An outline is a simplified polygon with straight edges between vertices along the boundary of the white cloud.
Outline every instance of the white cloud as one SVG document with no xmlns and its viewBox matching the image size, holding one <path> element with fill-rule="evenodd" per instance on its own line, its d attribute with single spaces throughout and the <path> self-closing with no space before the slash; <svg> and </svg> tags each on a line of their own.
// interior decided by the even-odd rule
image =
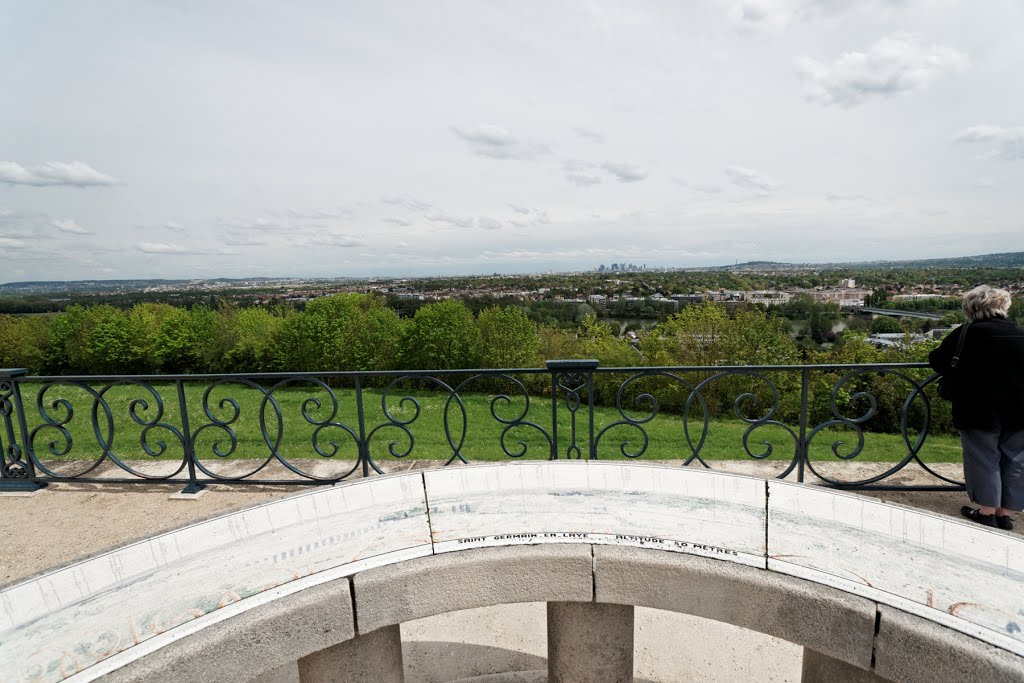
<svg viewBox="0 0 1024 683">
<path fill-rule="evenodd" d="M 179 233 L 183 233 L 187 232 L 186 228 L 183 224 L 173 221 L 169 221 L 164 223 L 161 227 L 172 232 Z"/>
<path fill-rule="evenodd" d="M 613 162 L 605 162 L 600 167 L 611 174 L 620 182 L 624 183 L 641 181 L 648 177 L 647 171 L 640 167 L 632 164 Z"/>
<path fill-rule="evenodd" d="M 577 127 L 573 129 L 576 134 L 581 137 L 592 142 L 603 143 L 606 141 L 606 135 L 603 131 L 582 127 Z"/>
<path fill-rule="evenodd" d="M 0 247 L 7 249 L 21 249 L 27 247 L 26 243 L 21 240 L 9 237 L 0 236 Z"/>
<path fill-rule="evenodd" d="M 0 161 L 0 183 L 30 186 L 73 186 L 78 187 L 115 185 L 118 180 L 95 169 L 86 163 L 78 161 L 62 162 L 49 162 L 33 167 L 26 167 L 12 161 Z"/>
<path fill-rule="evenodd" d="M 417 211 L 424 211 L 431 208 L 431 204 L 417 199 L 406 194 L 400 195 L 385 195 L 381 197 L 381 202 L 385 204 L 396 206 L 401 206 L 410 210 Z"/>
<path fill-rule="evenodd" d="M 990 157 L 1007 161 L 1024 160 L 1024 126 L 1014 127 L 1005 127 L 993 125 L 978 125 L 961 130 L 954 138 L 954 142 L 971 143 L 983 143 L 991 146 Z"/>
<path fill-rule="evenodd" d="M 869 199 L 866 195 L 858 194 L 827 193 L 825 198 L 830 202 L 851 202 L 866 201 Z"/>
<path fill-rule="evenodd" d="M 571 183 L 584 187 L 598 184 L 602 182 L 602 177 L 592 172 L 596 165 L 591 162 L 574 159 L 563 160 L 562 165 L 564 176 Z"/>
<path fill-rule="evenodd" d="M 757 28 L 784 28 L 798 22 L 839 15 L 855 9 L 865 11 L 875 16 L 884 16 L 891 10 L 907 4 L 907 0 L 728 0 L 731 19 L 746 27 Z"/>
<path fill-rule="evenodd" d="M 330 247 L 345 248 L 364 246 L 364 242 L 347 234 L 327 232 L 322 232 L 300 238 L 295 243 L 300 246 Z"/>
<path fill-rule="evenodd" d="M 710 184 L 697 184 L 689 182 L 677 177 L 672 177 L 671 179 L 674 183 L 692 190 L 706 194 L 717 194 L 721 193 L 723 188 L 721 186 Z"/>
<path fill-rule="evenodd" d="M 260 216 L 254 219 L 244 220 L 221 221 L 222 223 L 233 230 L 248 231 L 283 231 L 287 230 L 289 226 L 285 223 L 275 218 L 268 216 Z"/>
<path fill-rule="evenodd" d="M 775 192 L 780 186 L 771 179 L 752 169 L 738 166 L 732 166 L 725 169 L 725 173 L 733 184 L 744 189 L 754 190 L 760 193 L 767 194 Z"/>
<path fill-rule="evenodd" d="M 232 232 L 224 239 L 224 243 L 228 246 L 249 247 L 255 247 L 270 246 L 270 241 L 263 237 L 255 237 L 249 234 L 241 232 Z"/>
<path fill-rule="evenodd" d="M 428 212 L 423 216 L 429 221 L 448 225 L 455 227 L 470 228 L 474 226 L 474 220 L 470 217 L 460 217 L 451 215 L 436 209 Z"/>
<path fill-rule="evenodd" d="M 144 242 L 136 245 L 136 249 L 141 253 L 163 255 L 196 255 L 201 253 L 183 246 L 169 243 L 160 243 Z"/>
<path fill-rule="evenodd" d="M 481 216 L 477 218 L 477 226 L 482 229 L 487 230 L 497 230 L 504 226 L 502 222 L 493 218 L 485 216 Z"/>
<path fill-rule="evenodd" d="M 594 174 L 580 171 L 566 171 L 563 176 L 571 183 L 581 186 L 590 186 L 598 184 L 602 181 L 601 177 Z"/>
<path fill-rule="evenodd" d="M 380 220 L 386 223 L 390 223 L 398 226 L 407 227 L 413 225 L 412 221 L 401 217 L 385 217 Z"/>
<path fill-rule="evenodd" d="M 349 218 L 352 212 L 347 209 L 332 210 L 328 209 L 321 209 L 305 211 L 293 208 L 287 210 L 291 217 L 300 219 L 323 220 Z"/>
<path fill-rule="evenodd" d="M 51 221 L 51 225 L 61 232 L 80 235 L 91 235 L 92 233 L 81 226 L 74 219 L 60 219 Z"/>
<path fill-rule="evenodd" d="M 514 205 L 508 205 L 516 212 L 517 216 L 508 221 L 509 225 L 516 228 L 524 228 L 542 225 L 546 225 L 550 223 L 550 218 L 547 212 L 540 209 L 525 207 L 521 207 Z"/>
<path fill-rule="evenodd" d="M 945 72 L 964 70 L 969 64 L 968 56 L 954 49 L 926 43 L 920 35 L 908 33 L 895 33 L 881 39 L 865 52 L 847 52 L 830 65 L 805 57 L 797 61 L 798 69 L 804 79 L 804 95 L 807 100 L 824 105 L 856 106 L 870 99 L 890 97 L 918 90 L 927 86 Z"/>
<path fill-rule="evenodd" d="M 480 156 L 497 159 L 531 160 L 550 152 L 547 145 L 531 140 L 524 140 L 517 138 L 504 128 L 487 124 L 482 124 L 470 129 L 463 129 L 453 126 L 452 130 L 460 138 L 467 143 L 472 151 Z"/>
</svg>

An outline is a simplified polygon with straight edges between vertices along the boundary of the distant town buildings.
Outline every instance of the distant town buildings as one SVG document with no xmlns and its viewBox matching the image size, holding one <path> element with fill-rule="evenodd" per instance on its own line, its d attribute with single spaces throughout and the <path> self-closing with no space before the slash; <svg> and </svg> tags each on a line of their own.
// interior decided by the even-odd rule
<svg viewBox="0 0 1024 683">
<path fill-rule="evenodd" d="M 790 293 L 781 291 L 759 290 L 744 292 L 744 300 L 751 304 L 770 305 L 781 305 L 790 301 L 792 297 Z"/>
</svg>

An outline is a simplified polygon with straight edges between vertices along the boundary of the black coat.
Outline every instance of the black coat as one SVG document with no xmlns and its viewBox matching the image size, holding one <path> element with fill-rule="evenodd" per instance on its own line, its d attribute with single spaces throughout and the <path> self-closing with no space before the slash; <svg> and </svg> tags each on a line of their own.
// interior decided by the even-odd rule
<svg viewBox="0 0 1024 683">
<path fill-rule="evenodd" d="M 952 405 L 953 425 L 960 430 L 979 429 L 1024 430 L 1024 329 L 1002 317 L 976 321 L 953 330 L 929 356 L 929 363 L 938 373 L 947 374 L 961 334 L 967 330 L 958 368 L 953 373 L 955 377 Z"/>
</svg>

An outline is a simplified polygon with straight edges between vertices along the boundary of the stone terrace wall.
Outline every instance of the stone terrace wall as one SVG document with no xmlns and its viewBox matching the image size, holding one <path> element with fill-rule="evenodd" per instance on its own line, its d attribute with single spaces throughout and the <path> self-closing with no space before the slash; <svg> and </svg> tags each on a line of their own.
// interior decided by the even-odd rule
<svg viewBox="0 0 1024 683">
<path fill-rule="evenodd" d="M 929 672 L 939 660 L 914 647 L 909 634 L 926 644 L 951 636 L 970 652 L 1002 671 L 1024 670 L 1024 540 L 959 521 L 833 491 L 719 473 L 640 465 L 583 461 L 474 466 L 371 479 L 307 492 L 148 539 L 9 587 L 0 592 L 0 681 L 89 681 L 114 672 L 111 680 L 125 680 L 175 663 L 178 680 L 188 680 L 188 665 L 202 681 L 203 667 L 243 667 L 251 676 L 378 629 L 446 611 L 513 602 L 588 602 L 650 606 L 704 616 L 782 637 L 864 670 Z M 827 605 L 839 625 L 828 629 L 807 620 L 807 614 Z M 196 646 L 215 660 L 194 657 Z M 283 630 L 304 638 L 274 637 Z"/>
</svg>

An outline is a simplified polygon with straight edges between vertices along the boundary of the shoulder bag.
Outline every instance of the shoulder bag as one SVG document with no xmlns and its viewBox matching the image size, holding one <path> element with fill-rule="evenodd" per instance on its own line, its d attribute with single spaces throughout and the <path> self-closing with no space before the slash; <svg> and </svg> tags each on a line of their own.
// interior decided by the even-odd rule
<svg viewBox="0 0 1024 683">
<path fill-rule="evenodd" d="M 938 396 L 944 400 L 953 401 L 954 386 L 956 373 L 962 353 L 967 332 L 970 322 L 964 324 L 959 337 L 956 350 L 954 355 L 950 362 L 950 367 L 949 371 L 941 375 L 938 384 Z"/>
</svg>

